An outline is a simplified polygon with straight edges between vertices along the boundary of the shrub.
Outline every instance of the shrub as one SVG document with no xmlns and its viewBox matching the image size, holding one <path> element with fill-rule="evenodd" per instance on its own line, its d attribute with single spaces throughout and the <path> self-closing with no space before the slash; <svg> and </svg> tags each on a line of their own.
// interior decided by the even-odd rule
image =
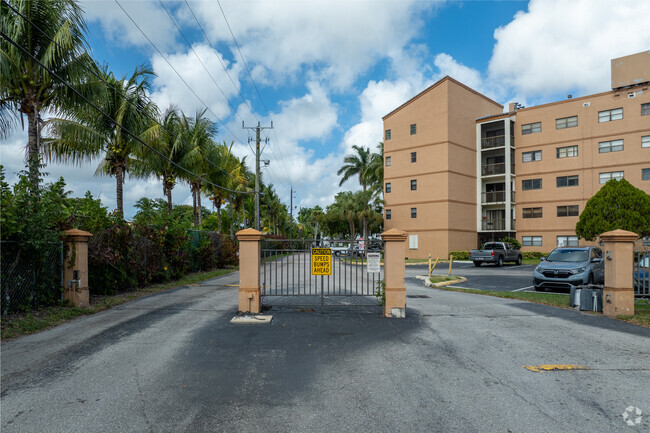
<svg viewBox="0 0 650 433">
<path fill-rule="evenodd" d="M 546 257 L 550 253 L 545 252 L 525 251 L 522 254 L 523 259 L 539 259 L 542 257 Z"/>
<path fill-rule="evenodd" d="M 452 251 L 451 250 L 450 255 L 452 255 L 455 260 L 469 260 L 470 258 L 470 252 L 468 251 Z"/>
<path fill-rule="evenodd" d="M 499 242 L 503 242 L 512 244 L 515 248 L 520 249 L 522 245 L 521 244 L 517 239 L 509 237 L 505 237 L 498 239 Z"/>
</svg>

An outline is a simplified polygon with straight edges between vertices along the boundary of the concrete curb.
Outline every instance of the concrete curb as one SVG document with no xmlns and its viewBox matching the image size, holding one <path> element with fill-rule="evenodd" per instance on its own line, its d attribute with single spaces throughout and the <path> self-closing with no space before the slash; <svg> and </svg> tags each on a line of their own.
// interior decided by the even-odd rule
<svg viewBox="0 0 650 433">
<path fill-rule="evenodd" d="M 428 276 L 424 275 L 422 276 L 416 276 L 415 278 L 419 279 L 424 281 L 424 285 L 428 287 L 441 287 L 453 284 L 460 283 L 467 281 L 468 280 L 464 277 L 457 277 L 457 279 L 435 283 L 431 283 L 431 282 Z"/>
<path fill-rule="evenodd" d="M 252 324 L 256 325 L 261 324 L 270 324 L 272 320 L 273 316 L 271 315 L 244 315 L 242 316 L 236 316 L 229 322 L 232 324 Z"/>
</svg>

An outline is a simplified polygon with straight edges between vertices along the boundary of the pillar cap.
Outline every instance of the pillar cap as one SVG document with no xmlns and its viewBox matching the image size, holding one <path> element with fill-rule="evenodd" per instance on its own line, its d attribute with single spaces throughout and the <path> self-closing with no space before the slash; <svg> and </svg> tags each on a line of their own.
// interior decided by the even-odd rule
<svg viewBox="0 0 650 433">
<path fill-rule="evenodd" d="M 64 237 L 66 240 L 75 241 L 87 241 L 89 237 L 93 237 L 93 234 L 86 231 L 81 230 L 77 229 L 71 229 L 64 231 Z"/>
<path fill-rule="evenodd" d="M 261 240 L 263 234 L 261 232 L 251 228 L 246 228 L 248 229 L 244 229 L 237 232 L 236 235 L 239 241 L 257 241 Z"/>
<path fill-rule="evenodd" d="M 381 237 L 383 241 L 405 241 L 407 238 L 407 233 L 401 230 L 394 228 L 389 230 L 382 233 Z"/>
<path fill-rule="evenodd" d="M 626 230 L 617 229 L 615 230 L 606 232 L 600 235 L 601 239 L 606 242 L 632 242 L 636 241 L 639 237 L 637 234 Z"/>
</svg>

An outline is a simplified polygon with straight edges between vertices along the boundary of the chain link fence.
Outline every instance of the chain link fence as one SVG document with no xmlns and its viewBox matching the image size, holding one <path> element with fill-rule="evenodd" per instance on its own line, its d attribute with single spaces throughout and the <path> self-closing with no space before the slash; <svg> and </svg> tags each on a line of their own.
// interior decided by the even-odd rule
<svg viewBox="0 0 650 433">
<path fill-rule="evenodd" d="M 50 305 L 62 300 L 63 292 L 63 273 L 64 247 L 62 242 L 50 243 L 36 251 L 25 247 L 21 247 L 17 242 L 0 241 L 0 261 L 1 311 L 4 316 L 18 311 Z"/>
</svg>

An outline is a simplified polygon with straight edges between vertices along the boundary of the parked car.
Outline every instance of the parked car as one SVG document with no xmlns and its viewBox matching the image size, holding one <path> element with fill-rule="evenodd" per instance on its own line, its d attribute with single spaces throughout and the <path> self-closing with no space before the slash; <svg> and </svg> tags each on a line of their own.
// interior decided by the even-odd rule
<svg viewBox="0 0 650 433">
<path fill-rule="evenodd" d="M 570 290 L 572 286 L 581 286 L 589 284 L 604 284 L 604 265 L 601 248 L 595 247 L 561 247 L 555 249 L 535 268 L 533 277 L 535 290 L 542 291 L 549 288 Z"/>
<path fill-rule="evenodd" d="M 634 286 L 634 290 L 636 295 L 650 295 L 650 254 L 646 254 L 639 258 L 638 262 L 634 266 L 633 278 Z"/>
<path fill-rule="evenodd" d="M 482 263 L 493 263 L 497 266 L 502 266 L 504 262 L 514 262 L 518 265 L 521 265 L 522 261 L 522 256 L 521 251 L 513 246 L 512 244 L 504 242 L 487 242 L 483 247 L 483 249 L 477 250 L 476 249 L 470 250 L 470 261 L 471 259 L 476 267 L 481 266 Z"/>
</svg>

